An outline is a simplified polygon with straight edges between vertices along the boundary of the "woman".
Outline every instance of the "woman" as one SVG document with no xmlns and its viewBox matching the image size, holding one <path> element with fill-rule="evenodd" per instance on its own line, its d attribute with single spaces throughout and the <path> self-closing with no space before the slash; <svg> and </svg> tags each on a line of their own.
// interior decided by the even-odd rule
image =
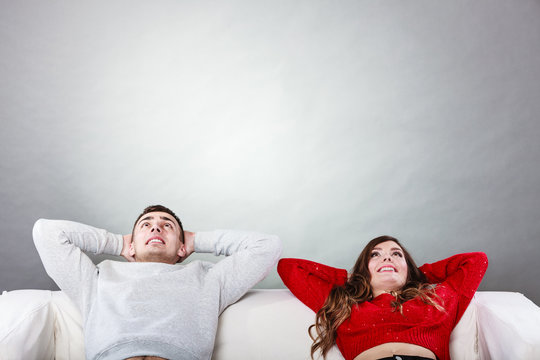
<svg viewBox="0 0 540 360">
<path fill-rule="evenodd" d="M 460 254 L 432 264 L 426 264 L 418 268 L 409 254 L 394 237 L 382 236 L 371 240 L 361 253 L 350 275 L 344 270 L 301 259 L 282 259 L 278 265 L 278 271 L 285 284 L 297 298 L 317 313 L 315 323 L 308 331 L 314 342 L 311 348 L 312 357 L 317 350 L 325 356 L 332 346 L 336 343 L 346 360 L 385 359 L 449 359 L 449 343 L 450 333 L 463 314 L 474 294 L 487 268 L 488 261 L 485 253 L 474 253 Z M 313 327 L 316 335 L 312 334 Z"/>
</svg>

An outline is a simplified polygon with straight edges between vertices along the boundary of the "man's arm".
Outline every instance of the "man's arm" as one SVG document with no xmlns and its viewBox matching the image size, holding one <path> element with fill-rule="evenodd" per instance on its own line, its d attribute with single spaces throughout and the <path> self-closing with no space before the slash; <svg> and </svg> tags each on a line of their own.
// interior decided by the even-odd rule
<svg viewBox="0 0 540 360">
<path fill-rule="evenodd" d="M 35 224 L 33 230 L 33 236 L 35 245 L 48 274 L 56 283 L 80 308 L 84 313 L 88 306 L 85 302 L 96 283 L 97 277 L 97 268 L 92 261 L 83 251 L 99 254 L 105 254 L 120 255 L 123 245 L 123 240 L 121 235 L 112 234 L 104 230 L 71 221 L 39 219 Z"/>
<path fill-rule="evenodd" d="M 281 254 L 281 241 L 277 236 L 250 232 L 217 230 L 210 232 L 196 232 L 193 241 L 193 250 L 198 253 L 210 253 L 228 256 L 219 262 L 209 271 L 217 278 L 221 286 L 221 292 L 220 313 L 229 305 L 239 299 L 249 289 L 264 278 L 276 264 Z M 189 251 L 189 244 L 186 240 L 186 247 Z"/>
</svg>

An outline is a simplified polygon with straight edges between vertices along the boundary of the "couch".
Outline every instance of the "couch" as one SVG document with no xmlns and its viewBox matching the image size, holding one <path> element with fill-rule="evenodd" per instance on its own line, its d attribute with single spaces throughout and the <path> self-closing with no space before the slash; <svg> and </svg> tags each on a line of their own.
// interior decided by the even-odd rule
<svg viewBox="0 0 540 360">
<path fill-rule="evenodd" d="M 272 359 L 299 360 L 309 359 L 310 339 L 306 333 L 315 315 L 286 289 L 250 290 L 241 300 L 227 308 L 221 316 L 212 360 Z M 61 291 L 35 290 L 17 290 L 3 293 L 0 297 L 0 360 L 63 359 L 84 359 L 84 348 L 80 313 Z M 506 292 L 482 292 L 477 293 L 463 317 L 452 333 L 450 345 L 452 359 L 460 360 L 479 359 L 540 359 L 540 308 L 520 293 Z M 343 360 L 336 347 L 327 356 L 327 360 Z"/>
</svg>

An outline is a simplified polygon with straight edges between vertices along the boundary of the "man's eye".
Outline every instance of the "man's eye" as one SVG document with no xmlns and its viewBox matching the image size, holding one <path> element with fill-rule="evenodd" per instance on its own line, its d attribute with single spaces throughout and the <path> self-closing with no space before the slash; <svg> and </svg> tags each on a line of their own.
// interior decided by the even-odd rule
<svg viewBox="0 0 540 360">
<path fill-rule="evenodd" d="M 171 227 L 171 225 L 167 223 L 167 224 L 164 225 L 167 227 Z"/>
</svg>

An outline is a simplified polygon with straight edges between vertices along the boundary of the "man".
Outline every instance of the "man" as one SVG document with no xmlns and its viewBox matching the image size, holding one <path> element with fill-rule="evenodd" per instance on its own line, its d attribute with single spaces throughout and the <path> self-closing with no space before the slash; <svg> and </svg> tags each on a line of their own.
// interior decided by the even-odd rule
<svg viewBox="0 0 540 360">
<path fill-rule="evenodd" d="M 237 300 L 250 288 L 265 277 L 278 260 L 281 250 L 280 240 L 275 236 L 235 231 L 192 232 L 184 231 L 180 219 L 168 208 L 158 205 L 147 207 L 135 222 L 131 235 L 117 235 L 84 224 L 59 220 L 37 220 L 33 230 L 34 242 L 48 274 L 82 311 L 86 355 L 87 359 L 211 359 L 219 315 L 226 307 Z M 227 256 L 216 264 L 202 261 L 193 261 L 186 265 L 175 263 L 184 261 L 193 251 Z M 98 254 L 122 255 L 128 262 L 107 260 L 95 265 L 82 251 Z"/>
</svg>

